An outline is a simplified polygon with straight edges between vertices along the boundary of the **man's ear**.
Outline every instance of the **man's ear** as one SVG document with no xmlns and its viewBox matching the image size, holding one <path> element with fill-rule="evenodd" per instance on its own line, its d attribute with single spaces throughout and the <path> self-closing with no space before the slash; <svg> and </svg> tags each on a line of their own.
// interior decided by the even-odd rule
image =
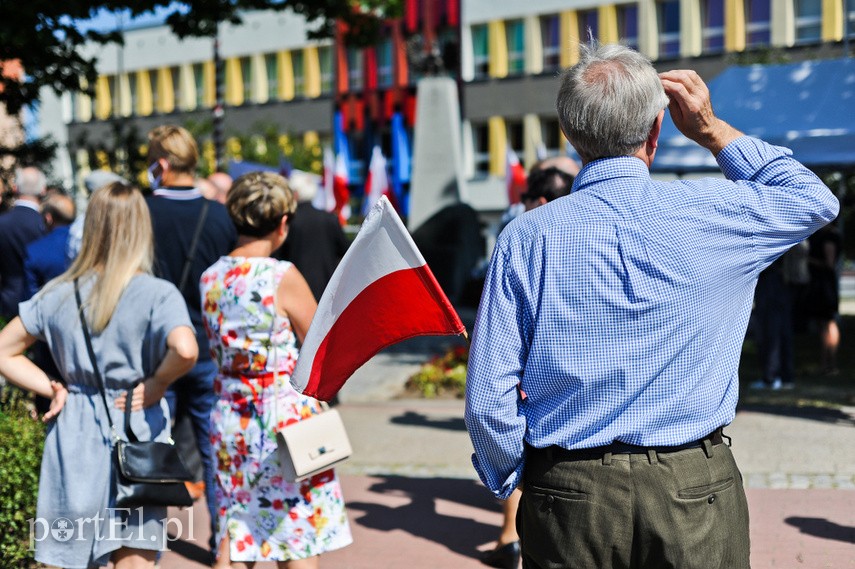
<svg viewBox="0 0 855 569">
<path fill-rule="evenodd" d="M 647 143 L 649 150 L 655 150 L 658 146 L 658 142 L 661 131 L 665 111 L 662 109 L 657 116 L 648 134 Z"/>
</svg>

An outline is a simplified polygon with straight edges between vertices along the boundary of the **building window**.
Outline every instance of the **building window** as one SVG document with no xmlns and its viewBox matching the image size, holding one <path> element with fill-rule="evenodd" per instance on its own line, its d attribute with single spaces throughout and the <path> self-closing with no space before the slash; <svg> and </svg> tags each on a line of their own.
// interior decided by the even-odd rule
<svg viewBox="0 0 855 569">
<path fill-rule="evenodd" d="M 847 36 L 851 37 L 855 36 L 855 2 L 849 2 L 845 3 L 850 6 L 847 20 L 848 24 L 847 29 Z"/>
<path fill-rule="evenodd" d="M 148 74 L 151 88 L 152 110 L 153 113 L 158 113 L 160 108 L 159 101 L 159 73 L 155 70 L 150 70 Z"/>
<path fill-rule="evenodd" d="M 560 68 L 560 54 L 561 50 L 560 35 L 560 17 L 556 14 L 543 16 L 540 19 L 543 59 L 543 67 L 544 71 L 556 70 Z"/>
<path fill-rule="evenodd" d="M 472 26 L 471 31 L 473 59 L 474 75 L 474 79 L 485 78 L 489 76 L 489 43 L 488 28 L 486 24 L 482 24 Z"/>
<path fill-rule="evenodd" d="M 249 103 L 253 101 L 253 92 L 252 85 L 253 81 L 252 72 L 252 66 L 251 57 L 240 58 L 241 77 L 243 89 L 243 96 L 244 104 Z"/>
<path fill-rule="evenodd" d="M 130 99 L 130 107 L 131 115 L 136 115 L 137 113 L 138 92 L 137 87 L 137 75 L 134 71 L 128 74 L 128 79 Z"/>
<path fill-rule="evenodd" d="M 549 157 L 561 154 L 564 144 L 564 140 L 561 134 L 559 120 L 552 118 L 541 118 L 541 127 L 543 144 Z"/>
<path fill-rule="evenodd" d="M 621 43 L 634 49 L 638 48 L 638 4 L 625 4 L 617 7 L 617 12 L 618 32 Z"/>
<path fill-rule="evenodd" d="M 273 101 L 278 99 L 279 77 L 279 72 L 278 55 L 275 53 L 264 55 L 267 83 L 268 100 Z"/>
<path fill-rule="evenodd" d="M 112 76 L 107 76 L 108 91 L 110 99 L 110 115 L 108 116 L 115 117 L 120 116 L 121 94 L 118 88 L 117 76 L 110 75 Z"/>
<path fill-rule="evenodd" d="M 813 43 L 821 41 L 822 13 L 822 0 L 796 0 L 795 6 L 796 26 L 796 43 Z"/>
<path fill-rule="evenodd" d="M 679 31 L 680 29 L 680 17 L 679 0 L 662 0 L 657 3 L 657 15 L 659 34 L 659 58 L 675 57 L 679 55 L 680 45 Z"/>
<path fill-rule="evenodd" d="M 437 40 L 445 68 L 443 73 L 456 79 L 460 64 L 460 56 L 458 31 L 454 28 L 445 28 L 438 33 Z"/>
<path fill-rule="evenodd" d="M 195 86 L 196 108 L 203 108 L 205 105 L 205 93 L 206 89 L 205 84 L 205 79 L 204 64 L 200 63 L 193 64 L 193 74 Z"/>
<path fill-rule="evenodd" d="M 377 68 L 377 87 L 383 89 L 392 86 L 394 74 L 393 57 L 393 47 L 392 40 L 387 38 L 382 41 L 376 48 Z"/>
<path fill-rule="evenodd" d="M 524 133 L 523 124 L 521 120 L 507 119 L 506 124 L 509 148 L 513 150 L 517 153 L 520 153 L 524 147 Z"/>
<path fill-rule="evenodd" d="M 333 48 L 332 46 L 324 46 L 319 48 L 318 52 L 319 56 L 320 75 L 321 83 L 321 94 L 327 94 L 333 92 L 334 81 Z"/>
<path fill-rule="evenodd" d="M 703 51 L 706 53 L 721 53 L 724 49 L 724 13 L 723 0 L 703 0 L 702 5 L 702 17 Z"/>
<path fill-rule="evenodd" d="M 294 84 L 294 93 L 295 97 L 305 97 L 305 83 L 304 60 L 304 55 L 302 50 L 293 50 L 291 53 Z"/>
<path fill-rule="evenodd" d="M 489 173 L 490 164 L 489 141 L 489 129 L 487 124 L 472 124 L 474 171 L 483 174 Z"/>
<path fill-rule="evenodd" d="M 584 10 L 578 12 L 578 36 L 580 43 L 588 44 L 591 39 L 597 40 L 599 36 L 599 31 L 598 10 Z"/>
<path fill-rule="evenodd" d="M 362 51 L 354 48 L 347 48 L 348 79 L 348 90 L 352 92 L 357 91 L 361 91 L 364 87 L 364 60 Z"/>
<path fill-rule="evenodd" d="M 770 44 L 771 36 L 770 9 L 770 4 L 771 0 L 746 0 L 745 4 L 747 13 L 746 19 L 747 23 L 747 27 L 746 31 L 747 35 L 746 41 L 747 47 L 766 46 Z"/>
<path fill-rule="evenodd" d="M 508 73 L 512 75 L 515 74 L 522 74 L 525 70 L 525 39 L 524 22 L 521 20 L 513 20 L 506 22 L 505 27 L 507 43 L 508 59 Z"/>
<path fill-rule="evenodd" d="M 174 66 L 170 71 L 174 93 L 174 109 L 181 109 L 183 101 L 182 96 L 182 84 L 180 74 L 180 68 Z"/>
</svg>

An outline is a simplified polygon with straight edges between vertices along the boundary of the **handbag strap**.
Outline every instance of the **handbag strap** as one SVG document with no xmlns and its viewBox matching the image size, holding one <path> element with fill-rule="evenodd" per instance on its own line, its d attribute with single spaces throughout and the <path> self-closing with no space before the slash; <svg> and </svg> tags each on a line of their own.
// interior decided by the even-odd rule
<svg viewBox="0 0 855 569">
<path fill-rule="evenodd" d="M 199 241 L 206 217 L 209 205 L 208 199 L 203 198 L 203 202 L 199 217 L 190 246 L 187 253 L 178 285 L 178 289 L 183 293 L 184 288 L 189 278 L 192 261 Z"/>
<path fill-rule="evenodd" d="M 74 280 L 74 291 L 80 320 L 88 353 L 98 385 L 100 394 L 105 407 L 108 423 L 111 432 L 115 437 L 114 425 L 111 418 L 110 407 L 107 401 L 105 391 L 106 390 L 104 381 L 99 369 L 94 351 L 88 326 L 86 322 L 77 277 Z M 136 443 L 136 436 L 130 428 L 130 402 L 134 386 L 128 390 L 125 411 L 125 431 L 129 440 Z"/>
</svg>

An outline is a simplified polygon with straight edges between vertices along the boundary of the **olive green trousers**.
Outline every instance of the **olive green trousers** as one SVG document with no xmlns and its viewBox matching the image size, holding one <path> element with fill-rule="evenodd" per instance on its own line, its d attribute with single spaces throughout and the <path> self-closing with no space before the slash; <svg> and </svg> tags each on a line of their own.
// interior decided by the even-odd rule
<svg viewBox="0 0 855 569">
<path fill-rule="evenodd" d="M 713 445 L 706 440 L 703 447 L 670 452 L 651 452 L 636 454 L 605 454 L 597 458 L 569 459 L 560 452 L 528 447 L 522 497 L 517 516 L 517 528 L 521 539 L 523 569 L 749 569 L 749 515 L 741 476 L 729 447 L 723 444 Z"/>
</svg>

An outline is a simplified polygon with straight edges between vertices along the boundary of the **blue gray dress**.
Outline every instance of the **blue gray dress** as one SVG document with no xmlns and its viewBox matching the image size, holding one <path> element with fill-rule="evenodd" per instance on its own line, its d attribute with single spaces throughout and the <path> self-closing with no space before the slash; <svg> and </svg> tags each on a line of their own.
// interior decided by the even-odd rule
<svg viewBox="0 0 855 569">
<path fill-rule="evenodd" d="M 111 553 L 122 547 L 159 550 L 165 547 L 165 507 L 148 507 L 122 511 L 115 508 L 111 453 L 112 440 L 104 406 L 93 373 L 76 307 L 72 283 L 63 283 L 20 305 L 20 316 L 24 326 L 31 335 L 47 342 L 58 368 L 68 384 L 69 395 L 63 410 L 48 428 L 41 468 L 37 512 L 33 530 L 37 562 L 67 568 L 84 568 L 94 565 L 106 565 Z M 167 353 L 166 338 L 173 328 L 192 325 L 183 299 L 172 283 L 147 275 L 136 275 L 126 288 L 107 327 L 92 338 L 93 346 L 106 385 L 111 417 L 120 437 L 125 440 L 122 412 L 113 407 L 113 399 L 137 381 L 151 376 Z M 160 404 L 132 414 L 131 427 L 140 440 L 167 440 L 171 434 L 167 404 L 162 400 Z M 81 282 L 81 295 L 85 302 L 91 287 L 91 280 Z"/>
</svg>

